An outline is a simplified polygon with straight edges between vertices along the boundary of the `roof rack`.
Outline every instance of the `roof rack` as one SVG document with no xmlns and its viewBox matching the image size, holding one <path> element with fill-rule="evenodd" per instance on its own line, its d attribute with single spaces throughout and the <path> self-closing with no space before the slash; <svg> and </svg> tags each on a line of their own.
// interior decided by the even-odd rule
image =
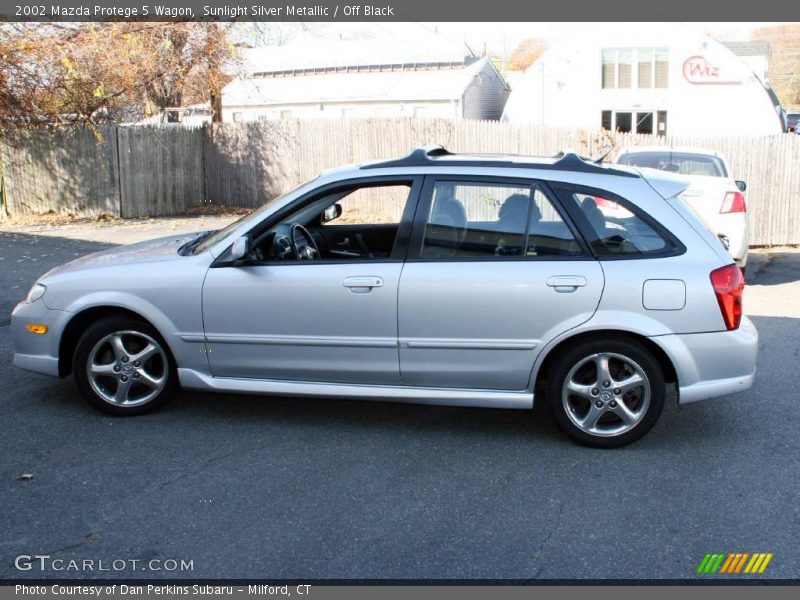
<svg viewBox="0 0 800 600">
<path fill-rule="evenodd" d="M 587 173 L 601 173 L 636 178 L 640 177 L 636 173 L 599 164 L 584 158 L 573 152 L 562 152 L 554 157 L 555 162 L 514 161 L 505 159 L 500 155 L 460 155 L 449 151 L 441 145 L 418 148 L 403 158 L 364 164 L 359 168 L 368 169 L 399 167 L 419 167 L 439 165 L 444 164 L 437 159 L 444 157 L 456 157 L 445 161 L 447 166 L 458 167 L 473 166 L 572 171 Z"/>
</svg>

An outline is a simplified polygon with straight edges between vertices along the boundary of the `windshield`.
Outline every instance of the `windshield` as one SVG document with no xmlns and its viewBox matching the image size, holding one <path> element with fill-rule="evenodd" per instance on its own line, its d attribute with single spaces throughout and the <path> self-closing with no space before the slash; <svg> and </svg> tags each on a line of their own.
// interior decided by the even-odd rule
<svg viewBox="0 0 800 600">
<path fill-rule="evenodd" d="M 663 151 L 657 151 L 639 152 L 623 154 L 618 160 L 619 164 L 657 169 L 684 175 L 692 175 L 718 177 L 727 177 L 727 173 L 721 159 L 711 155 L 682 152 L 673 152 L 667 150 Z"/>
<path fill-rule="evenodd" d="M 272 205 L 288 196 L 300 191 L 314 183 L 316 178 L 298 186 L 290 191 L 271 200 L 252 212 L 234 221 L 225 227 L 202 237 L 201 242 L 192 249 L 192 254 L 198 254 L 203 252 L 222 240 L 235 229 L 248 223 L 253 224 L 259 221 L 262 216 Z"/>
</svg>

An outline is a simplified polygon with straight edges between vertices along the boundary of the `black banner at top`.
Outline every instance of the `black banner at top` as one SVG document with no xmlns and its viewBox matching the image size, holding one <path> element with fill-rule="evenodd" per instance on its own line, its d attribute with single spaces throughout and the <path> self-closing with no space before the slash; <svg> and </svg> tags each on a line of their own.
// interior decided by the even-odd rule
<svg viewBox="0 0 800 600">
<path fill-rule="evenodd" d="M 376 0 L 367 3 L 356 0 L 311 0 L 307 2 L 288 0 L 140 0 L 0 0 L 0 20 L 15 21 L 220 21 L 331 22 L 406 22 L 413 21 L 438 22 L 601 21 L 693 21 L 738 22 L 791 21 L 797 19 L 798 14 L 792 3 L 785 0 L 761 0 L 751 3 L 716 0 L 671 0 L 667 2 L 649 2 L 642 0 L 569 0 L 562 2 L 547 0 L 492 0 L 488 2 L 468 0 Z"/>
</svg>

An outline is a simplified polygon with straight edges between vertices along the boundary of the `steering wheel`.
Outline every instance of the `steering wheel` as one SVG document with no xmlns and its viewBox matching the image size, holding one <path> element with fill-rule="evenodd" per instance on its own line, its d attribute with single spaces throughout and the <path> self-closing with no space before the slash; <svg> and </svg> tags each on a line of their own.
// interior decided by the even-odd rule
<svg viewBox="0 0 800 600">
<path fill-rule="evenodd" d="M 314 239 L 305 227 L 300 224 L 296 223 L 291 225 L 290 236 L 291 245 L 294 256 L 297 260 L 317 260 L 321 258 L 321 253 Z"/>
</svg>

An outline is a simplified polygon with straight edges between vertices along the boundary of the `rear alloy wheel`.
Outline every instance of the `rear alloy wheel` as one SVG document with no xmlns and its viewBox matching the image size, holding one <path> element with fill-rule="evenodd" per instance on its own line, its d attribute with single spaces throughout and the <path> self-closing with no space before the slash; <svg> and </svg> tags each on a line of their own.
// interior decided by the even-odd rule
<svg viewBox="0 0 800 600">
<path fill-rule="evenodd" d="M 173 389 L 175 380 L 174 367 L 160 337 L 149 325 L 128 319 L 111 318 L 100 321 L 88 329 L 79 342 L 76 350 L 73 370 L 78 388 L 92 405 L 105 412 L 117 415 L 129 415 L 140 414 L 153 410 L 165 402 Z"/>
<path fill-rule="evenodd" d="M 556 421 L 562 430 L 578 442 L 589 446 L 607 448 L 623 446 L 638 439 L 650 430 L 657 420 L 663 407 L 665 384 L 661 368 L 648 350 L 634 341 L 617 341 L 580 343 L 559 356 L 549 383 L 548 400 Z"/>
</svg>

